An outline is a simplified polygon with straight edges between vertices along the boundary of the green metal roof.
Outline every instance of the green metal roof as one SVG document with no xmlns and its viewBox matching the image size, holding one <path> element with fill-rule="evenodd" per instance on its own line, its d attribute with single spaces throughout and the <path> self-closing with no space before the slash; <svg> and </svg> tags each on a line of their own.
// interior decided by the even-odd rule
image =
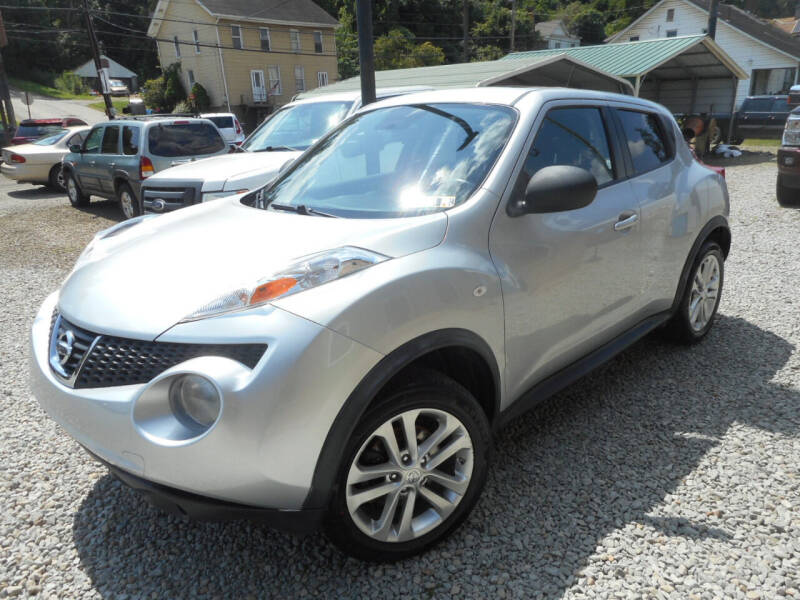
<svg viewBox="0 0 800 600">
<path fill-rule="evenodd" d="M 502 58 L 499 62 L 528 60 L 539 57 L 543 58 L 555 55 L 562 54 L 575 58 L 604 71 L 622 77 L 636 77 L 644 74 L 683 51 L 703 41 L 707 36 L 698 35 L 631 42 L 520 52 L 510 54 Z"/>
</svg>

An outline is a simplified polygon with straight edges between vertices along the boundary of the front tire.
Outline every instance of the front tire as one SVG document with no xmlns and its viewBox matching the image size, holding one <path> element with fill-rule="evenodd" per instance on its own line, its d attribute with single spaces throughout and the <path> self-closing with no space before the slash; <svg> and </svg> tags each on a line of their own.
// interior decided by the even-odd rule
<svg viewBox="0 0 800 600">
<path fill-rule="evenodd" d="M 711 329 L 720 302 L 724 278 L 724 257 L 721 247 L 715 241 L 707 241 L 702 247 L 691 268 L 690 277 L 686 284 L 686 288 L 676 313 L 666 326 L 665 332 L 669 338 L 682 343 L 693 344 L 702 340 Z"/>
<path fill-rule="evenodd" d="M 56 164 L 50 170 L 48 178 L 48 186 L 55 191 L 62 193 L 66 191 L 66 187 L 61 164 Z"/>
<path fill-rule="evenodd" d="M 117 197 L 122 213 L 126 220 L 138 216 L 140 213 L 137 199 L 128 183 L 120 183 L 117 189 Z"/>
<path fill-rule="evenodd" d="M 75 207 L 84 207 L 88 205 L 90 201 L 89 196 L 84 194 L 78 184 L 73 173 L 70 172 L 65 175 L 65 185 L 68 197 L 72 206 Z"/>
<path fill-rule="evenodd" d="M 782 176 L 779 174 L 777 178 L 776 191 L 777 200 L 780 206 L 787 207 L 797 206 L 800 205 L 800 189 L 791 188 L 785 185 L 782 180 Z"/>
<path fill-rule="evenodd" d="M 491 436 L 486 415 L 470 393 L 453 380 L 433 371 L 415 370 L 380 398 L 358 424 L 343 454 L 325 528 L 326 535 L 344 553 L 363 560 L 381 562 L 399 560 L 422 552 L 446 538 L 466 519 L 479 497 L 485 482 L 491 446 Z"/>
</svg>

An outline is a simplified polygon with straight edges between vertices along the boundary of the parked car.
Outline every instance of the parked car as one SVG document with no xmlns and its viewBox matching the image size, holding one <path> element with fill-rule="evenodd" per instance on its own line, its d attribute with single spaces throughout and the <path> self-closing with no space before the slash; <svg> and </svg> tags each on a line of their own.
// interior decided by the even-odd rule
<svg viewBox="0 0 800 600">
<path fill-rule="evenodd" d="M 122 96 L 129 95 L 130 91 L 127 85 L 122 81 L 118 79 L 111 79 L 109 82 L 109 93 L 113 96 Z"/>
<path fill-rule="evenodd" d="M 767 95 L 763 96 L 751 96 L 746 98 L 734 116 L 734 132 L 731 140 L 727 140 L 730 119 L 729 114 L 714 114 L 718 128 L 718 133 L 712 133 L 712 144 L 721 141 L 728 141 L 733 144 L 739 144 L 746 139 L 780 139 L 788 116 L 794 106 L 790 101 L 788 95 Z"/>
<path fill-rule="evenodd" d="M 0 170 L 3 176 L 21 183 L 45 184 L 57 191 L 65 192 L 62 170 L 62 158 L 69 153 L 69 146 L 81 144 L 89 131 L 89 127 L 81 126 L 60 129 L 45 137 L 40 138 L 31 143 L 3 149 Z"/>
<path fill-rule="evenodd" d="M 87 125 L 86 121 L 73 117 L 66 117 L 64 118 L 32 119 L 28 119 L 21 121 L 11 141 L 12 145 L 26 144 L 64 128 Z"/>
<path fill-rule="evenodd" d="M 164 213 L 189 205 L 225 197 L 261 187 L 276 175 L 281 167 L 288 164 L 310 146 L 361 106 L 360 91 L 314 96 L 289 103 L 262 123 L 241 146 L 242 152 L 175 167 L 150 178 L 142 188 L 143 212 Z M 383 88 L 377 91 L 378 99 L 430 89 L 422 87 Z"/>
<path fill-rule="evenodd" d="M 238 118 L 232 113 L 206 113 L 198 115 L 213 122 L 217 127 L 227 143 L 237 145 L 241 145 L 245 138 L 244 132 Z"/>
<path fill-rule="evenodd" d="M 132 218 L 140 213 L 141 182 L 154 174 L 169 167 L 229 152 L 229 148 L 214 124 L 204 119 L 163 116 L 154 118 L 120 119 L 93 126 L 82 146 L 74 145 L 63 159 L 63 178 L 71 205 L 78 207 L 88 205 L 91 195 L 118 200 L 125 218 Z"/>
<path fill-rule="evenodd" d="M 776 186 L 776 194 L 778 203 L 783 206 L 793 206 L 800 205 L 800 106 L 791 112 L 786 122 L 782 139 L 782 144 L 778 151 L 777 162 L 778 172 Z"/>
<path fill-rule="evenodd" d="M 484 87 L 412 94 L 369 105 L 308 150 L 273 182 L 259 190 L 160 216 L 144 216 L 98 233 L 60 289 L 45 300 L 32 326 L 32 391 L 52 418 L 123 480 L 172 510 L 192 516 L 257 518 L 292 530 L 322 527 L 341 550 L 366 560 L 394 560 L 423 551 L 453 532 L 474 507 L 488 474 L 492 432 L 660 326 L 678 341 L 698 343 L 711 329 L 720 298 L 730 241 L 727 188 L 722 178 L 693 159 L 672 116 L 661 106 L 635 97 L 573 89 Z"/>
</svg>

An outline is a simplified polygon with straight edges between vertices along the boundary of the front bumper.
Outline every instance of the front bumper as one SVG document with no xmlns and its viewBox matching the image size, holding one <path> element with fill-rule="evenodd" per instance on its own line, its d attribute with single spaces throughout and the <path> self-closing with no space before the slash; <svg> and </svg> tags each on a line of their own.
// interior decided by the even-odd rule
<svg viewBox="0 0 800 600">
<path fill-rule="evenodd" d="M 201 436 L 187 441 L 165 439 L 143 429 L 135 419 L 136 402 L 152 383 L 77 390 L 66 386 L 55 376 L 49 364 L 49 338 L 51 317 L 57 301 L 55 293 L 45 301 L 32 327 L 31 388 L 42 406 L 69 434 L 92 453 L 132 477 L 192 495 L 250 507 L 295 510 L 311 508 L 305 504 L 323 443 L 346 398 L 364 376 L 383 356 L 339 334 L 287 312 L 269 306 L 179 325 L 158 337 L 159 342 L 267 343 L 268 349 L 253 370 L 229 358 L 206 356 L 192 359 L 164 371 L 156 380 L 177 373 L 199 373 L 215 382 L 222 393 L 222 413 L 212 428 Z"/>
</svg>

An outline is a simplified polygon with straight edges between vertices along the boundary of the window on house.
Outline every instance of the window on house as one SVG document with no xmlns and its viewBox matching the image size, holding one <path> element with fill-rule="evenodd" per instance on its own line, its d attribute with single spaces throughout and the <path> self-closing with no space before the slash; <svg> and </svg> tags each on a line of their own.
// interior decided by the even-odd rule
<svg viewBox="0 0 800 600">
<path fill-rule="evenodd" d="M 295 52 L 299 52 L 301 48 L 300 41 L 300 32 L 297 30 L 290 30 L 291 51 Z"/>
<path fill-rule="evenodd" d="M 242 44 L 242 36 L 241 27 L 237 25 L 232 25 L 231 28 L 232 41 L 232 45 L 234 49 L 242 49 L 243 45 Z"/>
<path fill-rule="evenodd" d="M 320 31 L 316 31 L 313 33 L 315 52 L 318 53 L 322 53 L 323 49 L 322 32 Z"/>
<path fill-rule="evenodd" d="M 300 92 L 305 91 L 305 86 L 304 67 L 299 65 L 294 67 L 295 84 L 295 88 L 296 92 Z"/>
<path fill-rule="evenodd" d="M 555 42 L 554 43 L 554 48 L 559 49 L 557 48 L 561 48 L 561 42 L 557 41 Z"/>
<path fill-rule="evenodd" d="M 187 78 L 189 86 L 189 90 L 191 90 L 195 83 L 195 79 L 193 70 L 188 70 L 187 73 Z"/>
<path fill-rule="evenodd" d="M 640 40 L 640 36 L 636 35 L 637 36 L 631 36 L 629 39 L 629 41 L 634 42 L 634 41 L 638 41 Z"/>
<path fill-rule="evenodd" d="M 666 17 L 666 21 L 669 22 L 673 22 L 674 20 L 675 13 L 675 9 L 668 9 L 667 12 Z"/>
<path fill-rule="evenodd" d="M 750 86 L 750 95 L 761 95 L 787 93 L 790 87 L 795 84 L 796 68 L 779 68 L 777 69 L 755 69 L 751 71 Z"/>
<path fill-rule="evenodd" d="M 280 75 L 280 70 L 279 66 L 275 65 L 268 66 L 269 87 L 268 94 L 274 96 L 278 96 L 282 95 L 282 89 Z"/>
<path fill-rule="evenodd" d="M 677 37 L 678 30 L 677 29 L 673 29 L 671 30 L 667 30 L 666 33 L 666 37 L 668 38 L 672 38 Z"/>
<path fill-rule="evenodd" d="M 195 51 L 198 55 L 201 51 L 201 48 L 199 42 L 199 35 L 197 30 L 193 30 L 193 38 L 195 46 Z"/>
<path fill-rule="evenodd" d="M 262 50 L 267 52 L 271 51 L 271 47 L 270 32 L 268 28 L 260 28 L 259 30 L 260 42 Z"/>
<path fill-rule="evenodd" d="M 317 73 L 318 81 L 318 86 L 321 87 L 326 86 L 328 83 L 328 73 L 326 72 L 319 72 Z"/>
<path fill-rule="evenodd" d="M 175 35 L 173 39 L 174 43 L 175 53 L 177 58 L 181 57 L 180 51 L 180 47 L 178 39 L 177 35 L 176 37 Z"/>
</svg>

